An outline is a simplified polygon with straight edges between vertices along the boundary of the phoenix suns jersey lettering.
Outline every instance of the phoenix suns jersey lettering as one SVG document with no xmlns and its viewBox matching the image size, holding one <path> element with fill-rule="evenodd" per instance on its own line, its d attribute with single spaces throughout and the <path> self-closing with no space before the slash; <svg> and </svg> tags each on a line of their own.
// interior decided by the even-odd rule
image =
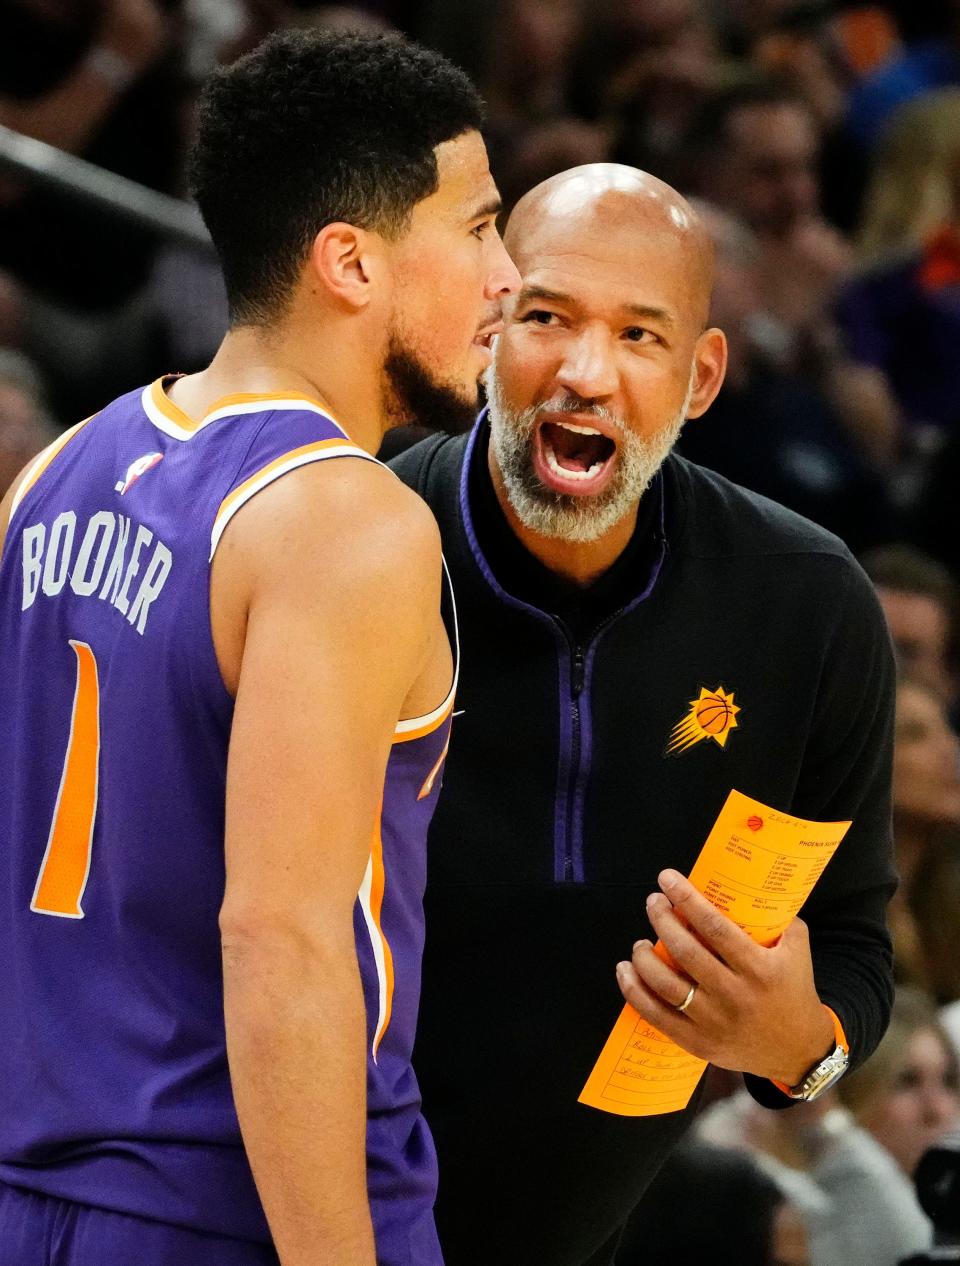
<svg viewBox="0 0 960 1266">
<path fill-rule="evenodd" d="M 22 568 L 23 584 L 21 610 L 27 611 L 41 593 L 48 597 L 58 597 L 68 585 L 74 595 L 110 602 L 142 636 L 145 631 L 150 609 L 162 591 L 173 565 L 173 552 L 144 524 L 133 524 L 129 517 L 100 510 L 79 524 L 76 512 L 66 509 L 48 524 L 39 521 L 22 529 Z"/>
</svg>

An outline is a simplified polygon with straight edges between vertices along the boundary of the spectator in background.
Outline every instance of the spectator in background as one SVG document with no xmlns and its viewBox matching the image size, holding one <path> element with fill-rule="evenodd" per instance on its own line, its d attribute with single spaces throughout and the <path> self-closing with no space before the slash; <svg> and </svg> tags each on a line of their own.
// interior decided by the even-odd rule
<svg viewBox="0 0 960 1266">
<path fill-rule="evenodd" d="M 811 1266 L 897 1266 L 902 1258 L 931 1246 L 932 1227 L 918 1203 L 911 1179 L 913 1167 L 929 1143 L 958 1119 L 956 1063 L 929 1000 L 917 992 L 901 989 L 895 1002 L 890 1030 L 863 1070 L 842 1079 L 829 1098 L 782 1112 L 763 1111 L 742 1092 L 711 1106 L 695 1124 L 695 1135 L 706 1142 L 748 1150 L 799 1209 L 809 1235 Z"/>
<path fill-rule="evenodd" d="M 150 69 L 168 41 L 163 12 L 155 0 L 82 0 L 78 4 L 60 0 L 8 0 L 4 13 L 0 60 L 0 124 L 72 153 L 84 153 L 111 116 L 125 92 Z"/>
<path fill-rule="evenodd" d="M 958 687 L 958 659 L 960 655 L 960 592 L 955 581 L 942 565 L 909 546 L 897 545 L 867 553 L 861 561 L 875 586 L 888 623 L 901 671 L 911 679 L 929 688 L 951 713 L 956 704 Z"/>
<path fill-rule="evenodd" d="M 920 5 L 911 0 L 893 0 L 885 6 L 892 11 L 903 41 L 903 46 L 865 77 L 852 93 L 848 106 L 847 128 L 852 137 L 866 150 L 872 149 L 882 136 L 891 116 L 898 107 L 930 90 L 960 83 L 960 5 L 957 0 L 924 0 Z"/>
<path fill-rule="evenodd" d="M 895 859 L 902 883 L 889 907 L 889 921 L 894 943 L 894 966 L 897 979 L 920 986 L 942 1005 L 960 998 L 960 770 L 960 743 L 948 723 L 941 699 L 927 687 L 905 679 L 898 685 L 893 779 Z"/>
<path fill-rule="evenodd" d="M 567 113 L 567 81 L 571 58 L 579 28 L 579 7 L 576 0 L 498 0 L 490 23 L 486 70 L 483 76 L 484 95 L 487 101 L 489 124 L 495 131 L 548 121 Z"/>
<path fill-rule="evenodd" d="M 582 76 L 605 43 L 604 62 L 613 69 L 606 79 L 598 75 L 590 86 L 593 96 L 587 97 L 585 83 L 580 83 L 579 96 L 582 107 L 606 121 L 614 139 L 614 160 L 654 172 L 668 182 L 685 182 L 682 143 L 705 99 L 715 90 L 721 70 L 713 31 L 706 21 L 700 6 L 687 0 L 660 0 L 656 3 L 607 4 L 603 23 L 593 30 L 582 51 L 584 60 L 577 64 Z"/>
<path fill-rule="evenodd" d="M 568 117 L 525 128 L 500 155 L 498 167 L 498 182 L 503 200 L 504 214 L 508 215 L 517 201 L 531 188 L 552 176 L 576 166 L 607 161 L 610 149 L 606 130 L 599 125 Z"/>
<path fill-rule="evenodd" d="M 836 1094 L 858 1122 L 894 1158 L 903 1174 L 912 1176 L 922 1155 L 937 1139 L 960 1123 L 960 1079 L 957 1056 L 930 1000 L 922 992 L 901 987 L 896 998 L 888 1030 L 870 1061 L 839 1083 Z"/>
<path fill-rule="evenodd" d="M 594 20 L 586 27 L 573 64 L 571 94 L 575 110 L 585 118 L 602 123 L 609 132 L 613 160 L 649 171 L 680 188 L 687 184 L 683 142 L 705 99 L 715 90 L 722 68 L 713 26 L 703 5 L 694 0 L 601 0 L 594 10 Z"/>
<path fill-rule="evenodd" d="M 489 106 L 485 137 L 507 210 L 534 184 L 572 165 L 606 158 L 606 140 L 600 129 L 570 115 L 568 89 L 571 60 L 580 27 L 580 7 L 576 0 L 497 0 L 488 26 L 481 78 L 482 92 Z"/>
<path fill-rule="evenodd" d="M 10 275 L 0 271 L 0 348 L 20 347 L 24 337 L 23 324 L 23 302 L 19 287 Z"/>
<path fill-rule="evenodd" d="M 754 330 L 762 309 L 757 277 L 758 249 L 755 235 L 729 215 L 701 202 L 697 207 L 716 247 L 715 278 L 710 321 L 727 332 L 728 365 L 725 383 L 707 419 L 692 421 L 682 432 L 677 448 L 683 455 L 810 518 L 837 534 L 855 551 L 886 539 L 892 528 L 893 511 L 882 480 L 851 441 L 828 398 L 816 386 L 770 360 L 756 344 Z"/>
<path fill-rule="evenodd" d="M 16 476 L 36 454 L 55 438 L 56 432 L 47 412 L 39 376 L 25 356 L 9 349 L 0 348 L 0 497 L 4 493 Z"/>
<path fill-rule="evenodd" d="M 857 366 L 843 354 L 832 316 L 832 306 L 852 263 L 852 250 L 820 212 L 817 162 L 821 138 L 814 112 L 795 89 L 776 79 L 746 77 L 708 98 L 687 140 L 689 181 L 695 191 L 745 222 L 755 232 L 757 245 L 756 280 L 763 320 L 753 321 L 754 336 L 770 360 L 822 390 L 848 434 L 875 466 L 883 467 L 894 461 L 899 422 L 884 376 L 873 367 Z"/>
<path fill-rule="evenodd" d="M 960 534 L 957 530 L 957 489 L 960 485 L 960 426 L 954 425 L 925 471 L 920 492 L 911 510 L 910 523 L 910 537 L 921 548 L 947 568 L 956 584 L 960 584 Z"/>
<path fill-rule="evenodd" d="M 877 153 L 858 242 L 864 270 L 851 281 L 839 298 L 838 315 L 849 354 L 855 360 L 885 373 L 905 420 L 913 428 L 953 429 L 960 415 L 960 386 L 956 350 L 960 336 L 960 87 L 924 95 L 896 112 Z"/>
<path fill-rule="evenodd" d="M 809 1266 L 806 1231 L 799 1216 L 779 1186 L 745 1153 L 695 1141 L 685 1143 L 671 1155 L 649 1188 L 628 1225 L 616 1257 L 616 1266 L 666 1266 L 673 1262 L 715 1266 Z M 735 1218 L 728 1217 L 731 1208 L 738 1210 Z M 692 1196 L 696 1215 L 691 1216 Z"/>
<path fill-rule="evenodd" d="M 0 9 L 0 122 L 151 188 L 171 193 L 178 190 L 183 152 L 180 0 L 11 0 Z M 156 363 L 143 363 L 150 336 L 137 301 L 149 275 L 157 245 L 155 233 L 113 219 L 84 204 L 66 203 L 63 196 L 9 178 L 0 187 L 0 265 L 23 287 L 27 350 L 43 371 L 58 415 L 72 417 L 88 415 L 105 400 L 156 372 Z"/>
<path fill-rule="evenodd" d="M 179 74 L 172 58 L 178 34 L 178 0 L 81 0 L 80 4 L 59 0 L 9 0 L 0 19 L 0 123 L 89 160 L 149 187 L 172 191 L 179 177 L 182 153 Z M 94 212 L 74 207 L 66 215 L 62 199 L 24 186 L 9 188 L 0 208 L 0 264 L 49 300 L 88 312 L 102 311 L 130 296 L 145 279 L 154 245 L 151 235 L 106 221 Z"/>
<path fill-rule="evenodd" d="M 860 76 L 888 51 L 896 36 L 890 19 L 880 8 L 864 6 L 838 13 L 830 3 L 799 3 L 795 0 L 779 0 L 774 4 L 742 6 L 752 13 L 766 13 L 766 21 L 753 21 L 750 60 L 759 70 L 787 82 L 807 104 L 817 122 L 821 137 L 818 171 L 821 188 L 821 207 L 829 220 L 848 234 L 854 229 L 859 218 L 868 171 L 868 158 L 852 140 L 844 127 L 848 95 Z"/>
<path fill-rule="evenodd" d="M 745 222 L 758 237 L 757 275 L 763 309 L 776 325 L 774 345 L 783 363 L 799 363 L 850 264 L 850 248 L 820 214 L 816 163 L 820 140 L 816 119 L 798 92 L 775 80 L 747 79 L 717 93 L 706 102 L 689 138 L 690 158 L 697 166 L 691 174 L 697 192 Z"/>
</svg>

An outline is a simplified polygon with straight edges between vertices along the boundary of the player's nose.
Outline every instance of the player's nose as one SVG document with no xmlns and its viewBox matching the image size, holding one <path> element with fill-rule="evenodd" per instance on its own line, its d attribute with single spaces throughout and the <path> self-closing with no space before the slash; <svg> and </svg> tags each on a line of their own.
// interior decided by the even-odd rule
<svg viewBox="0 0 960 1266">
<path fill-rule="evenodd" d="M 502 299 L 518 292 L 521 284 L 520 274 L 505 247 L 498 232 L 491 242 L 492 257 L 484 294 L 488 299 Z"/>
</svg>

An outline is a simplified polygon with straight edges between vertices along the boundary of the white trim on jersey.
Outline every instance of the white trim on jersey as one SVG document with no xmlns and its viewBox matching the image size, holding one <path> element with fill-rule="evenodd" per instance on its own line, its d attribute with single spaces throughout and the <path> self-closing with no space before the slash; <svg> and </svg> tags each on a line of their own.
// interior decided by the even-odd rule
<svg viewBox="0 0 960 1266">
<path fill-rule="evenodd" d="M 142 390 L 141 401 L 144 411 L 151 422 L 159 429 L 172 438 L 182 441 L 188 441 L 212 423 L 227 417 L 261 412 L 282 411 L 311 412 L 323 417 L 333 425 L 346 441 L 350 438 L 325 409 L 304 398 L 287 398 L 275 399 L 267 397 L 255 400 L 224 405 L 206 416 L 190 429 L 181 426 L 155 403 L 152 395 L 155 384 L 151 383 Z"/>
<path fill-rule="evenodd" d="M 270 464 L 258 475 L 251 476 L 241 495 L 235 496 L 237 489 L 226 498 L 215 520 L 211 534 L 211 545 L 209 559 L 212 560 L 225 528 L 238 510 L 260 491 L 281 476 L 306 464 L 331 458 L 350 456 L 377 463 L 376 459 L 364 450 L 349 444 L 337 445 L 310 452 L 302 452 L 285 460 L 280 459 Z M 229 504 L 225 503 L 233 497 Z"/>
<path fill-rule="evenodd" d="M 460 663 L 460 644 L 458 619 L 455 594 L 446 560 L 442 556 L 442 564 L 450 595 L 453 616 L 455 661 L 453 679 L 449 692 L 441 704 L 429 713 L 422 716 L 399 721 L 395 728 L 395 735 L 401 735 L 427 727 L 433 727 L 442 720 L 453 703 L 458 683 Z"/>
<path fill-rule="evenodd" d="M 373 855 L 370 855 L 358 893 L 358 900 L 368 932 L 377 972 L 379 1005 L 377 1022 L 371 1053 L 375 1064 L 377 1061 L 377 1047 L 382 1033 L 387 1011 L 387 981 L 386 962 L 382 934 L 372 913 L 371 900 L 373 869 Z"/>
</svg>

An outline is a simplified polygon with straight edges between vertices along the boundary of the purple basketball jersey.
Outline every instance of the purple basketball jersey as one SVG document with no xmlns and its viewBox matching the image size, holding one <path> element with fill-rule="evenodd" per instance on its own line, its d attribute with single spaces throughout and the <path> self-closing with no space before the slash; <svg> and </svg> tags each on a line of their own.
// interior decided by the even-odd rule
<svg viewBox="0 0 960 1266">
<path fill-rule="evenodd" d="M 346 457 L 370 460 L 318 405 L 301 397 L 228 397 L 196 424 L 172 404 L 159 383 L 121 398 L 59 439 L 33 464 L 14 502 L 0 569 L 0 864 L 6 909 L 0 923 L 0 1025 L 6 1051 L 0 1085 L 0 1180 L 37 1192 L 213 1233 L 267 1244 L 269 1233 L 241 1141 L 227 1069 L 218 916 L 224 889 L 224 787 L 233 704 L 220 676 L 210 632 L 209 565 L 231 515 L 271 481 L 308 462 Z M 434 1223 L 435 1158 L 410 1063 L 419 993 L 426 833 L 436 798 L 450 724 L 453 692 L 430 716 L 399 723 L 387 768 L 382 805 L 354 918 L 368 1018 L 368 1181 L 379 1260 L 385 1266 L 440 1266 Z"/>
</svg>

